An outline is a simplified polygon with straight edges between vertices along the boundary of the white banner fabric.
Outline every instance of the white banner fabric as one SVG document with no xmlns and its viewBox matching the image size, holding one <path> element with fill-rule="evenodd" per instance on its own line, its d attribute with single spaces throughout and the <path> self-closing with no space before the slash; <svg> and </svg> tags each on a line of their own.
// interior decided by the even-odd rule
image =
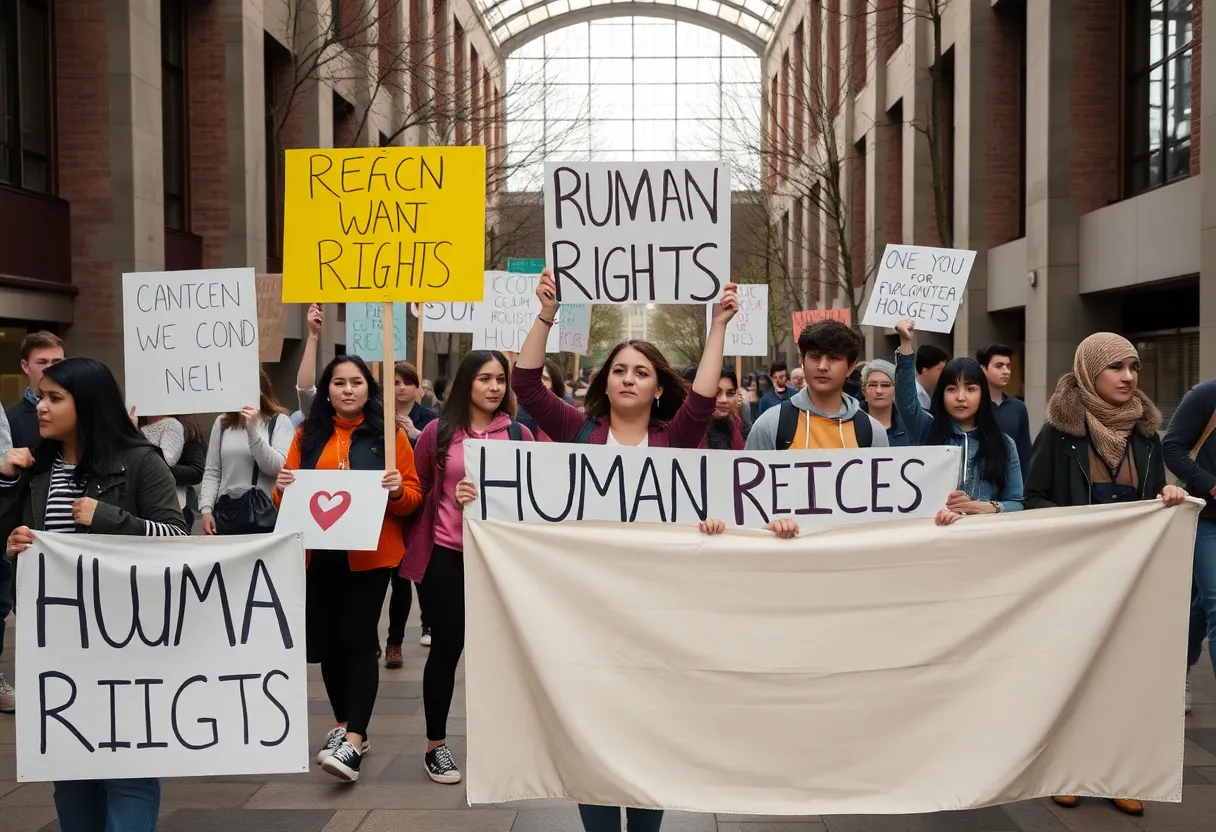
<svg viewBox="0 0 1216 832">
<path fill-rule="evenodd" d="M 788 542 L 754 530 L 711 537 L 674 525 L 569 523 L 545 526 L 466 519 L 468 799 L 473 804 L 540 798 L 704 812 L 771 815 L 900 814 L 965 809 L 1060 794 L 1178 802 L 1182 795 L 1185 649 L 1197 504 L 1168 509 L 1154 502 L 967 518 L 945 529 L 923 520 L 823 530 Z"/>
<path fill-rule="evenodd" d="M 18 607 L 24 611 L 17 631 L 16 694 L 23 705 L 16 717 L 17 781 L 31 781 L 288 773 L 307 772 L 309 760 L 305 632 L 305 577 L 303 545 L 299 534 L 210 537 L 156 538 L 38 533 L 33 546 L 18 557 Z"/>
</svg>

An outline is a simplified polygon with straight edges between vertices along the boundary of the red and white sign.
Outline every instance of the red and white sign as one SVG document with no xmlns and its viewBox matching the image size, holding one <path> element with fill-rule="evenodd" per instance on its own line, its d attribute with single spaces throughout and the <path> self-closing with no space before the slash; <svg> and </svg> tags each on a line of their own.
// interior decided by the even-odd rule
<svg viewBox="0 0 1216 832">
<path fill-rule="evenodd" d="M 382 471 L 321 470 L 295 470 L 295 482 L 285 489 L 275 531 L 296 531 L 303 535 L 305 548 L 363 551 L 375 550 L 378 544 L 388 493 L 381 484 Z"/>
</svg>

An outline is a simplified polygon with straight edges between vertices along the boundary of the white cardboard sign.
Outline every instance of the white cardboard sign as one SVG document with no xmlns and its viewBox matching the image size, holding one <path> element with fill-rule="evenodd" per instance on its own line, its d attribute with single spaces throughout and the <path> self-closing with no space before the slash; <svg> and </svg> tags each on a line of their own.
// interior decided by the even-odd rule
<svg viewBox="0 0 1216 832">
<path fill-rule="evenodd" d="M 518 352 L 536 317 L 541 311 L 541 305 L 535 294 L 541 276 L 500 271 L 487 271 L 485 275 L 484 300 L 474 305 L 473 349 L 494 350 L 505 352 Z M 545 353 L 558 353 L 560 323 L 555 323 L 549 329 Z"/>
<path fill-rule="evenodd" d="M 731 527 L 761 528 L 782 517 L 794 518 L 802 528 L 935 516 L 957 485 L 961 449 L 947 446 L 840 450 L 743 452 L 473 440 L 464 441 L 466 474 L 476 484 L 478 497 L 468 510 L 477 518 L 515 522 L 550 523 L 568 520 L 593 520 L 695 524 L 706 518 L 719 519 Z"/>
<path fill-rule="evenodd" d="M 590 334 L 592 306 L 588 304 L 572 304 L 560 306 L 558 321 L 560 351 L 575 353 L 581 355 L 588 355 L 590 350 Z"/>
<path fill-rule="evenodd" d="M 474 333 L 474 310 L 477 304 L 473 302 L 432 302 L 425 305 L 424 333 Z M 418 318 L 418 304 L 410 304 L 409 309 L 413 320 Z"/>
<path fill-rule="evenodd" d="M 566 303 L 668 303 L 701 304 L 717 299 L 730 278 L 731 198 L 729 165 L 721 162 L 564 162 L 545 165 L 544 199 L 547 260 L 556 282 L 558 299 Z"/>
<path fill-rule="evenodd" d="M 246 406 L 257 406 L 260 397 L 257 293 L 254 268 L 130 273 L 123 276 L 124 346 L 127 405 L 136 407 L 139 415 L 146 416 L 237 411 Z"/>
<path fill-rule="evenodd" d="M 768 356 L 768 285 L 742 284 L 738 287 L 739 310 L 727 326 L 724 356 Z M 707 333 L 712 323 L 713 317 L 720 308 L 718 304 L 707 305 L 706 322 Z"/>
<path fill-rule="evenodd" d="M 349 470 L 304 470 L 296 469 L 294 482 L 284 490 L 275 530 L 300 532 L 306 549 L 370 551 L 377 549 L 389 494 L 381 484 L 383 471 Z"/>
<path fill-rule="evenodd" d="M 906 318 L 915 320 L 917 330 L 942 333 L 951 333 L 976 254 L 974 251 L 915 246 L 887 244 L 861 325 L 891 328 Z"/>
<path fill-rule="evenodd" d="M 303 549 L 299 535 L 159 538 L 36 533 L 34 545 L 18 558 L 18 600 L 28 615 L 17 632 L 17 695 L 23 705 L 16 717 L 17 780 L 28 781 L 295 773 L 307 772 L 309 763 L 305 631 L 305 575 Z"/>
</svg>

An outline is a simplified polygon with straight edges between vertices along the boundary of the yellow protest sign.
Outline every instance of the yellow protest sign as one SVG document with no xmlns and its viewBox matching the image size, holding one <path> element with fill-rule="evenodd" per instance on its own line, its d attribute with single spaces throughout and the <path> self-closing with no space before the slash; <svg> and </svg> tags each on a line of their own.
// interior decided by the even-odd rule
<svg viewBox="0 0 1216 832">
<path fill-rule="evenodd" d="M 286 150 L 283 302 L 290 303 L 425 301 L 481 301 L 484 283 L 486 161 L 484 147 L 368 148 Z"/>
</svg>

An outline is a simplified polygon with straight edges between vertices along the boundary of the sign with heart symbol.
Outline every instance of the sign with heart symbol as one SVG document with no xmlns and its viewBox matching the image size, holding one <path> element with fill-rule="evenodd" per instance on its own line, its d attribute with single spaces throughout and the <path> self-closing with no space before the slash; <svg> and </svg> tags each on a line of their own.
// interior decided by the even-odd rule
<svg viewBox="0 0 1216 832">
<path fill-rule="evenodd" d="M 285 490 L 275 531 L 297 531 L 303 533 L 305 549 L 369 551 L 377 548 L 387 500 L 387 492 L 381 485 L 382 471 L 321 470 L 296 470 L 294 482 Z"/>
<path fill-rule="evenodd" d="M 346 491 L 339 491 L 332 494 L 322 491 L 317 491 L 312 497 L 309 503 L 309 509 L 313 518 L 322 530 L 327 530 L 337 522 L 345 513 L 351 504 L 351 494 Z"/>
</svg>

